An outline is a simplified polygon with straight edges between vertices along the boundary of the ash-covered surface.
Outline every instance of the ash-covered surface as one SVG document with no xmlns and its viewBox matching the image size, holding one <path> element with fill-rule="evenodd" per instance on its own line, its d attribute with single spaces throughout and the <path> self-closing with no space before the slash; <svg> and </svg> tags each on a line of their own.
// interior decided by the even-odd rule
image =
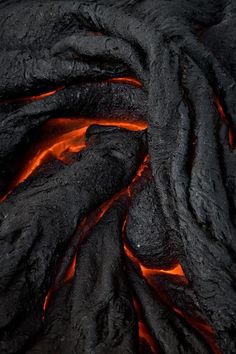
<svg viewBox="0 0 236 354">
<path fill-rule="evenodd" d="M 0 354 L 142 353 L 183 354 L 236 354 L 236 349 L 236 151 L 235 147 L 236 131 L 236 2 L 232 0 L 129 0 L 74 0 L 1 0 L 0 5 L 0 304 Z M 53 151 L 44 159 L 23 179 L 17 179 L 23 168 L 29 164 L 35 144 L 46 138 L 42 133 L 53 121 L 52 138 L 59 137 L 61 128 L 65 137 L 68 129 L 83 119 L 89 120 L 78 128 L 84 130 L 83 147 L 77 152 L 67 146 L 58 160 Z"/>
</svg>

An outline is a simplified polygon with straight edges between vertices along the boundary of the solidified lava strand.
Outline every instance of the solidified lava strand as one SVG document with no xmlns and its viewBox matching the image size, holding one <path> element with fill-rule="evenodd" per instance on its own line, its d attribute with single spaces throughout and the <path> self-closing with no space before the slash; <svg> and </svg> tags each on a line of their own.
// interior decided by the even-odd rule
<svg viewBox="0 0 236 354">
<path fill-rule="evenodd" d="M 0 354 L 27 353 L 63 354 L 90 352 L 98 354 L 108 353 L 219 354 L 236 354 L 236 292 L 234 284 L 235 260 L 236 160 L 235 148 L 236 42 L 234 27 L 236 16 L 235 0 L 200 1 L 158 0 L 108 1 L 45 1 L 7 0 L 0 4 L 0 199 Z M 218 124 L 217 115 L 223 123 Z"/>
</svg>

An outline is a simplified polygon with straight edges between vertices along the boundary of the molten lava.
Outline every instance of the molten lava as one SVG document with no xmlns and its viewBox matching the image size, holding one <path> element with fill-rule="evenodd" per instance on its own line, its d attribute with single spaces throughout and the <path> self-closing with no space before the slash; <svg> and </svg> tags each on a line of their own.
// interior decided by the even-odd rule
<svg viewBox="0 0 236 354">
<path fill-rule="evenodd" d="M 114 197 L 102 204 L 102 206 L 92 213 L 89 217 L 85 217 L 81 223 L 80 226 L 83 231 L 83 236 L 81 240 L 78 241 L 78 246 L 84 238 L 95 226 L 103 216 L 106 211 L 113 205 L 116 200 L 123 196 L 128 196 L 131 200 L 132 189 L 144 172 L 148 167 L 149 156 L 147 155 L 137 172 L 130 185 L 125 189 L 117 193 Z M 125 241 L 125 232 L 127 221 L 127 217 L 126 217 L 123 224 L 122 230 L 122 234 L 124 245 L 124 251 L 131 261 L 138 265 L 141 271 L 142 275 L 146 280 L 149 285 L 149 276 L 155 275 L 157 276 L 161 274 L 171 274 L 180 277 L 183 285 L 189 285 L 188 281 L 180 264 L 178 264 L 173 268 L 168 269 L 148 268 L 142 265 L 142 264 L 134 255 L 128 247 Z M 194 320 L 177 308 L 171 305 L 167 299 L 167 304 L 179 315 L 185 319 L 189 323 L 201 333 L 211 348 L 214 354 L 220 354 L 220 351 L 216 343 L 214 332 L 210 326 L 205 323 Z M 144 341 L 147 343 L 154 354 L 158 353 L 157 345 L 151 335 L 150 332 L 142 318 L 137 302 L 134 300 L 135 307 L 138 317 L 139 335 L 140 341 Z M 72 261 L 66 272 L 62 282 L 51 287 L 45 299 L 43 310 L 43 319 L 51 297 L 54 291 L 66 282 L 70 281 L 74 278 L 76 266 L 76 256 L 78 249 L 78 247 Z"/>
<path fill-rule="evenodd" d="M 135 78 L 133 77 L 120 77 L 116 78 L 109 79 L 105 82 L 117 83 L 120 83 L 129 84 L 134 86 L 138 88 L 143 88 L 143 86 L 141 82 Z"/>
<path fill-rule="evenodd" d="M 53 157 L 66 163 L 70 162 L 70 153 L 77 153 L 86 147 L 85 137 L 87 129 L 94 124 L 119 127 L 135 131 L 143 130 L 147 128 L 147 123 L 142 121 L 130 122 L 125 119 L 121 121 L 105 119 L 91 119 L 83 118 L 59 118 L 48 121 L 43 127 L 44 135 L 39 142 L 34 145 L 27 154 L 27 162 L 11 185 L 8 192 L 2 200 L 15 188 L 33 174 L 36 169 L 50 157 Z M 82 239 L 91 231 L 103 216 L 106 211 L 122 196 L 127 196 L 131 202 L 132 192 L 133 188 L 148 167 L 149 156 L 146 157 L 129 186 L 125 189 L 118 193 L 89 216 L 84 218 L 79 226 L 83 231 L 83 238 L 77 241 L 79 246 Z M 125 233 L 127 221 L 127 216 L 123 224 L 122 233 L 125 253 L 128 258 L 138 266 L 143 276 L 149 285 L 149 277 L 154 275 L 169 274 L 181 277 L 182 283 L 187 286 L 189 283 L 179 262 L 176 266 L 169 269 L 148 268 L 144 266 L 129 248 L 125 240 Z M 168 305 L 180 316 L 184 318 L 194 327 L 199 330 L 215 354 L 220 354 L 220 351 L 216 343 L 214 333 L 211 327 L 205 323 L 194 320 L 177 308 L 173 306 L 167 301 Z M 134 306 L 137 312 L 139 329 L 139 338 L 148 344 L 153 353 L 157 353 L 157 346 L 142 318 L 138 304 L 134 298 Z M 50 289 L 45 299 L 43 307 L 43 319 L 51 297 L 55 290 L 66 282 L 71 281 L 75 275 L 77 247 L 74 257 L 65 274 L 62 282 L 53 285 Z M 216 99 L 216 105 L 222 121 L 229 127 L 228 138 L 230 147 L 234 148 L 234 138 L 232 126 L 222 107 L 218 96 Z M 57 88 L 57 89 L 38 95 L 6 101 L 1 103 L 16 102 L 22 103 L 41 100 L 54 94 L 63 88 Z M 142 83 L 135 78 L 131 77 L 120 77 L 106 80 L 105 82 L 116 83 L 122 83 L 132 85 L 138 88 L 143 88 Z"/>
<path fill-rule="evenodd" d="M 152 351 L 153 354 L 158 354 L 158 352 L 157 345 L 152 337 L 149 332 L 149 331 L 142 318 L 141 312 L 138 305 L 138 302 L 133 297 L 133 302 L 136 313 L 138 318 L 138 322 L 139 336 L 140 341 L 144 340 L 149 346 L 149 347 Z"/>
<path fill-rule="evenodd" d="M 68 268 L 64 279 L 64 282 L 68 282 L 73 279 L 75 273 L 76 263 L 76 255 L 73 259 L 72 263 L 71 264 Z"/>
<path fill-rule="evenodd" d="M 0 103 L 4 104 L 9 103 L 29 103 L 34 101 L 38 101 L 53 95 L 60 90 L 64 88 L 63 87 L 59 87 L 54 90 L 53 90 L 43 93 L 37 95 L 22 97 L 14 98 L 6 100 L 4 100 L 0 101 Z"/>
<path fill-rule="evenodd" d="M 42 163 L 50 157 L 53 157 L 66 163 L 69 163 L 69 157 L 71 153 L 77 153 L 86 147 L 85 138 L 87 129 L 92 125 L 96 124 L 108 126 L 114 126 L 135 131 L 143 130 L 147 128 L 147 123 L 143 121 L 130 122 L 126 120 L 120 121 L 102 119 L 74 118 L 57 118 L 59 119 L 54 119 L 46 123 L 43 128 L 45 133 L 39 143 L 31 147 L 31 149 L 27 154 L 27 162 L 10 186 L 8 193 L 0 200 L 2 201 L 20 184 L 26 180 Z M 48 131 L 54 134 L 47 136 Z"/>
<path fill-rule="evenodd" d="M 185 283 L 189 283 L 188 282 L 187 278 L 186 278 L 181 265 L 179 264 L 178 264 L 174 267 L 169 269 L 169 270 L 157 268 L 148 268 L 142 265 L 142 263 L 136 258 L 127 245 L 128 244 L 124 244 L 124 249 L 126 254 L 130 259 L 133 262 L 139 266 L 143 276 L 146 278 L 147 278 L 152 275 L 169 274 L 174 275 L 182 277 L 185 281 Z"/>
<path fill-rule="evenodd" d="M 95 226 L 103 216 L 106 211 L 113 205 L 116 200 L 123 196 L 127 196 L 131 202 L 132 190 L 133 188 L 141 177 L 144 172 L 148 168 L 149 156 L 147 155 L 144 159 L 143 163 L 140 166 L 130 185 L 126 188 L 118 193 L 109 200 L 102 204 L 103 205 L 99 208 L 88 217 L 85 217 L 81 223 L 80 226 L 83 231 L 82 239 L 78 242 L 78 246 L 81 242 L 89 233 Z M 151 269 L 144 267 L 141 263 L 131 252 L 125 242 L 125 229 L 127 221 L 127 218 L 125 218 L 122 229 L 122 233 L 124 242 L 124 249 L 127 256 L 140 267 L 140 268 L 145 279 L 150 275 L 156 274 L 156 275 L 164 273 L 169 274 L 174 274 L 183 278 L 187 280 L 185 276 L 182 268 L 179 263 L 176 267 L 168 270 L 158 269 Z M 55 284 L 49 291 L 45 299 L 43 309 L 45 313 L 50 300 L 52 294 L 58 287 L 63 285 L 66 282 L 72 280 L 75 274 L 77 249 L 70 265 L 67 270 L 63 280 L 61 284 Z M 151 349 L 153 353 L 157 354 L 157 348 L 156 344 L 143 320 L 142 319 L 139 311 L 138 319 L 139 321 L 139 332 L 140 340 L 144 340 L 148 344 Z M 138 308 L 137 302 L 135 307 Z M 141 126 L 138 127 L 141 129 Z"/>
<path fill-rule="evenodd" d="M 57 92 L 63 88 L 61 87 L 59 88 L 58 88 L 54 90 L 44 93 L 37 95 L 31 96 L 27 98 L 28 97 L 24 98 L 23 98 L 18 99 L 22 102 L 30 101 L 34 101 L 41 100 L 45 98 L 53 95 Z"/>
<path fill-rule="evenodd" d="M 0 100 L 0 104 L 13 103 L 29 103 L 35 101 L 43 100 L 43 99 L 53 95 L 64 88 L 64 85 L 53 90 L 35 95 L 31 96 L 22 97 L 18 97 L 10 99 L 4 100 Z M 117 83 L 132 85 L 138 88 L 143 88 L 142 84 L 139 80 L 134 77 L 116 77 L 118 78 L 113 78 L 105 80 L 104 82 Z M 101 36 L 103 35 L 98 32 L 88 32 L 88 34 L 90 33 L 93 35 Z"/>
<path fill-rule="evenodd" d="M 15 187 L 16 186 L 24 181 L 34 172 L 37 167 L 41 165 L 44 160 L 50 155 L 57 159 L 61 160 L 65 162 L 67 161 L 65 154 L 72 153 L 76 153 L 82 150 L 86 146 L 85 139 L 86 132 L 89 127 L 94 124 L 105 125 L 110 126 L 114 125 L 118 127 L 125 128 L 131 130 L 144 130 L 148 125 L 144 122 L 138 122 L 132 123 L 124 121 L 119 121 L 92 119 L 84 119 L 82 118 L 75 121 L 74 119 L 56 119 L 53 121 L 49 121 L 51 126 L 54 122 L 57 127 L 60 126 L 62 127 L 65 126 L 67 130 L 71 125 L 72 131 L 66 133 L 55 138 L 53 137 L 45 143 L 41 142 L 37 149 L 35 156 L 30 160 L 21 173 L 18 179 L 15 183 Z M 44 129 L 47 129 L 46 125 Z"/>
<path fill-rule="evenodd" d="M 231 123 L 229 119 L 225 113 L 223 109 L 222 105 L 218 96 L 216 98 L 216 106 L 217 108 L 222 121 L 228 128 L 228 142 L 230 147 L 233 148 L 234 148 L 235 144 L 234 134 L 233 132 L 233 128 Z"/>
<path fill-rule="evenodd" d="M 194 328 L 199 331 L 204 338 L 206 342 L 207 342 L 211 349 L 214 354 L 222 354 L 221 351 L 216 342 L 216 338 L 215 333 L 211 327 L 208 324 L 201 321 L 198 321 L 190 317 L 185 313 L 179 309 L 174 307 L 172 307 L 175 312 L 183 318 Z"/>
</svg>

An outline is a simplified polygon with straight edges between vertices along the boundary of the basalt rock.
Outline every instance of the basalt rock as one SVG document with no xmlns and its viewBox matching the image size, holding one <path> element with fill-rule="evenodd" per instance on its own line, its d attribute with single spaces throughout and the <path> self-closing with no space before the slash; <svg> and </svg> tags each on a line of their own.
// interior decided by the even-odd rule
<svg viewBox="0 0 236 354">
<path fill-rule="evenodd" d="M 34 0 L 3 0 L 0 4 L 0 283 L 0 353 L 97 353 L 236 354 L 236 299 L 235 278 L 236 241 L 236 151 L 235 147 L 236 93 L 236 5 L 234 0 L 143 0 Z"/>
<path fill-rule="evenodd" d="M 0 209 L 1 269 L 1 352 L 16 353 L 17 346 L 22 345 L 34 332 L 35 326 L 24 325 L 26 311 L 30 318 L 37 316 L 37 323 L 41 322 L 43 302 L 52 281 L 55 267 L 65 247 L 77 224 L 91 211 L 121 189 L 128 185 L 142 160 L 145 147 L 142 137 L 143 133 L 120 131 L 116 128 L 105 128 L 96 128 L 96 144 L 77 156 L 78 161 L 69 166 L 54 166 L 51 173 L 47 165 L 43 167 L 48 172 L 38 171 L 38 176 L 36 175 L 23 184 L 3 202 Z M 89 142 L 93 137 L 92 131 L 89 131 Z M 17 342 L 16 347 L 13 342 Z"/>
<path fill-rule="evenodd" d="M 81 243 L 75 271 L 75 276 L 71 284 L 67 284 L 56 290 L 51 298 L 45 320 L 45 332 L 41 339 L 28 353 L 68 353 L 76 352 L 87 353 L 91 352 L 98 353 L 126 353 L 135 352 L 138 347 L 138 330 L 134 308 L 124 265 L 125 261 L 123 251 L 121 234 L 124 216 L 128 206 L 127 199 L 121 199 L 108 211 L 87 238 Z"/>
</svg>

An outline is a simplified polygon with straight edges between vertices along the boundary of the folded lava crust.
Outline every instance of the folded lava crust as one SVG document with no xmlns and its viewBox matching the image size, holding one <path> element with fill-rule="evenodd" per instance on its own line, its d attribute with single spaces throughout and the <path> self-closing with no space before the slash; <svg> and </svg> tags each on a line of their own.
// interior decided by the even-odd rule
<svg viewBox="0 0 236 354">
<path fill-rule="evenodd" d="M 236 0 L 0 0 L 0 354 L 236 354 L 236 63 Z"/>
</svg>

